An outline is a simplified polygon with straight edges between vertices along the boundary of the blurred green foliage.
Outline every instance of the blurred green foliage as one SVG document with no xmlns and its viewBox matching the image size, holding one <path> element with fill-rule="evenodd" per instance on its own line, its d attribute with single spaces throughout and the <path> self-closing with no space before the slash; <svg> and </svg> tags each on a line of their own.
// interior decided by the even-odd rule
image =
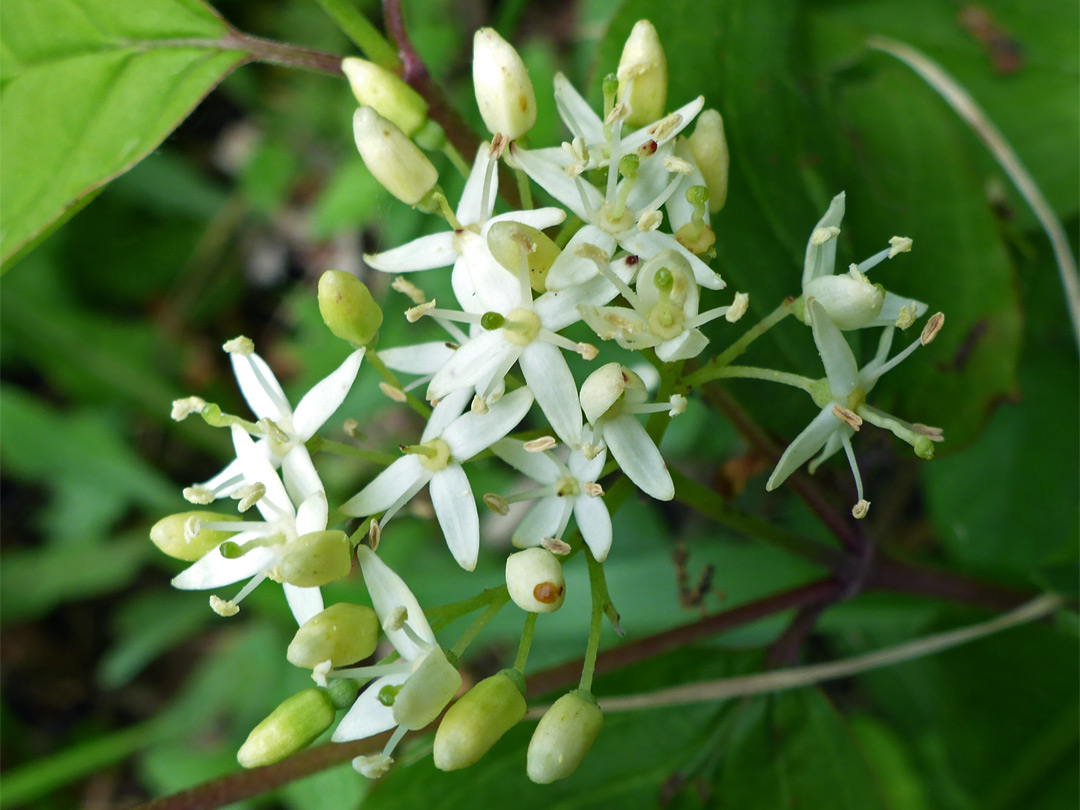
<svg viewBox="0 0 1080 810">
<path fill-rule="evenodd" d="M 0 805 L 51 809 L 96 802 L 111 805 L 179 790 L 236 769 L 235 751 L 253 725 L 307 679 L 282 658 L 293 624 L 280 593 L 260 588 L 231 622 L 212 615 L 201 595 L 170 591 L 167 578 L 180 569 L 145 541 L 150 524 L 184 505 L 179 488 L 217 471 L 229 442 L 204 425 L 169 421 L 169 401 L 189 392 L 245 413 L 219 344 L 240 332 L 251 336 L 291 393 L 306 390 L 349 352 L 320 322 L 313 287 L 323 269 L 362 270 L 360 254 L 412 238 L 435 224 L 391 200 L 368 174 L 350 142 L 351 97 L 343 81 L 274 66 L 244 66 L 180 121 L 241 58 L 236 52 L 132 43 L 221 36 L 225 25 L 196 0 L 37 2 L 7 0 L 0 15 L 4 280 L 0 289 L 0 459 L 5 503 L 0 571 L 4 685 Z M 943 335 L 880 387 L 881 405 L 945 429 L 948 440 L 935 462 L 920 463 L 887 438 L 864 430 L 859 459 L 878 496 L 866 528 L 882 551 L 1020 587 L 1077 594 L 1077 363 L 1051 253 L 1033 218 L 975 137 L 933 92 L 896 61 L 863 47 L 868 34 L 885 34 L 918 46 L 958 78 L 995 119 L 1076 239 L 1080 166 L 1077 96 L 1079 13 L 1074 3 L 997 1 L 969 4 L 908 0 L 724 0 L 716 3 L 597 0 L 557 3 L 404 2 L 411 39 L 458 110 L 479 130 L 468 74 L 471 29 L 490 23 L 517 43 L 532 72 L 542 117 L 532 141 L 543 146 L 564 136 L 549 96 L 554 71 L 563 70 L 595 100 L 633 22 L 650 17 L 668 50 L 672 105 L 702 93 L 724 116 L 733 160 L 729 203 L 716 219 L 718 266 L 732 288 L 752 291 L 751 314 L 762 315 L 797 289 L 806 236 L 835 192 L 849 192 L 840 260 L 864 259 L 897 233 L 913 237 L 915 251 L 874 271 L 887 286 L 947 312 Z M 256 803 L 307 810 L 428 806 L 604 807 L 1056 808 L 1077 805 L 1077 649 L 1075 629 L 1036 626 L 830 687 L 728 704 L 610 716 L 588 763 L 571 780 L 542 790 L 524 780 L 529 724 L 510 732 L 477 769 L 450 775 L 436 773 L 422 739 L 366 800 L 369 785 L 345 764 L 296 783 Z M 715 590 L 701 608 L 709 613 L 812 580 L 815 568 L 683 510 L 632 500 L 619 514 L 607 581 L 632 638 L 684 624 L 698 615 L 680 604 L 671 552 L 685 542 L 691 579 L 713 565 Z M 731 427 L 696 401 L 665 438 L 674 465 L 732 497 L 733 505 L 820 538 L 825 534 L 801 504 L 723 466 L 751 458 Z M 829 660 L 975 619 L 976 613 L 908 597 L 868 594 L 828 610 L 806 649 L 812 660 Z M 757 670 L 788 617 L 778 616 L 597 680 L 598 694 L 625 694 Z M 495 520 L 484 526 L 492 541 L 471 578 L 460 576 L 423 515 L 403 518 L 382 552 L 428 606 L 454 601 L 500 581 L 506 538 Z M 355 49 L 313 2 L 223 0 L 218 9 L 238 29 L 345 56 Z M 355 417 L 372 449 L 387 450 L 417 434 L 418 422 L 380 395 L 368 367 L 331 427 Z M 531 669 L 578 658 L 585 641 L 586 573 L 570 566 L 566 607 L 539 625 Z M 778 441 L 790 440 L 814 411 L 801 395 L 742 381 L 728 389 Z M 815 375 L 818 361 L 804 326 L 788 321 L 753 348 L 751 361 Z M 482 673 L 512 649 L 520 619 L 502 614 L 465 663 Z M 387 311 L 381 346 L 414 339 L 385 276 L 365 277 Z M 350 495 L 372 470 L 327 458 L 325 480 L 336 496 Z M 818 473 L 829 491 L 846 489 L 845 471 L 828 465 Z M 354 579 L 328 588 L 330 598 L 367 599 Z M 477 491 L 497 488 L 500 470 L 478 468 Z M 448 293 L 446 278 L 422 278 L 428 296 Z M 714 346 L 730 341 L 730 327 L 713 324 Z M 37 239 L 100 194 L 45 242 Z M 461 184 L 439 160 L 452 199 Z M 377 2 L 357 4 L 377 20 Z"/>
</svg>

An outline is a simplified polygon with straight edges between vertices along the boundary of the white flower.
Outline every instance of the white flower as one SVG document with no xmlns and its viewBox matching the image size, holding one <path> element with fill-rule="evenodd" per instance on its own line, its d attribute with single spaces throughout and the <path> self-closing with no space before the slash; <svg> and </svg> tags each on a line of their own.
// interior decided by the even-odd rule
<svg viewBox="0 0 1080 810">
<path fill-rule="evenodd" d="M 597 350 L 586 344 L 578 344 L 556 333 L 580 319 L 578 305 L 604 303 L 614 297 L 617 289 L 604 277 L 558 292 L 546 292 L 534 301 L 522 244 L 522 258 L 516 275 L 497 263 L 488 250 L 468 253 L 468 289 L 458 297 L 474 301 L 463 313 L 435 309 L 425 312 L 431 316 L 472 323 L 473 334 L 432 377 L 427 393 L 428 400 L 436 400 L 465 388 L 474 388 L 481 399 L 488 403 L 496 397 L 506 375 L 516 362 L 556 434 L 573 448 L 581 444 L 582 419 L 576 396 L 577 386 L 561 350 L 573 351 L 591 359 Z M 613 278 L 631 273 L 632 267 L 623 261 L 612 274 Z"/>
<path fill-rule="evenodd" d="M 270 367 L 252 348 L 250 342 L 239 338 L 226 344 L 238 385 L 250 408 L 267 431 L 267 435 L 258 441 L 257 447 L 275 469 L 283 467 L 285 484 L 291 496 L 299 503 L 297 481 L 309 480 L 314 473 L 313 464 L 305 444 L 339 408 L 353 385 L 365 352 L 363 348 L 351 353 L 339 367 L 305 394 L 294 411 Z M 234 494 L 244 486 L 254 482 L 244 479 L 242 463 L 238 458 L 212 478 L 190 489 L 185 496 L 203 503 Z"/>
<path fill-rule="evenodd" d="M 572 514 L 585 542 L 596 559 L 602 561 L 607 557 L 612 541 L 611 519 L 603 499 L 603 490 L 596 482 L 606 462 L 606 452 L 602 450 L 589 460 L 579 451 L 572 451 L 565 464 L 548 453 L 529 452 L 521 441 L 504 439 L 492 446 L 492 451 L 500 458 L 539 484 L 540 488 L 505 498 L 507 503 L 535 499 L 534 505 L 512 534 L 512 543 L 519 548 L 539 546 L 547 539 L 561 540 Z"/>
<path fill-rule="evenodd" d="M 515 144 L 511 145 L 510 156 L 513 163 L 585 222 L 611 235 L 623 249 L 646 260 L 667 248 L 685 255 L 699 284 L 712 289 L 722 289 L 723 280 L 700 259 L 681 245 L 673 235 L 656 230 L 656 213 L 683 183 L 685 175 L 678 171 L 670 171 L 664 160 L 672 154 L 671 141 L 690 123 L 703 106 L 704 100 L 700 97 L 671 114 L 622 138 L 624 109 L 614 108 L 609 116 L 610 124 L 605 124 L 560 74 L 555 81 L 557 106 L 575 139 L 569 148 L 526 150 Z M 608 180 L 604 190 L 600 190 L 582 177 L 583 171 L 608 165 Z"/>
<path fill-rule="evenodd" d="M 368 546 L 360 545 L 357 550 L 362 573 L 374 607 L 388 639 L 400 656 L 400 660 L 384 664 L 338 670 L 331 676 L 353 678 L 377 678 L 360 695 L 341 721 L 331 737 L 334 743 L 362 739 L 397 727 L 381 754 L 357 758 L 352 765 L 368 778 L 377 778 L 390 766 L 392 751 L 407 731 L 424 728 L 434 720 L 461 687 L 461 677 L 439 646 L 416 598 L 401 579 Z"/>
<path fill-rule="evenodd" d="M 459 564 L 468 571 L 475 567 L 479 548 L 479 519 L 471 486 L 461 464 L 503 437 L 519 423 L 533 403 L 533 396 L 526 387 L 506 395 L 489 407 L 486 413 L 462 413 L 470 398 L 470 391 L 462 390 L 447 397 L 436 405 L 418 445 L 404 448 L 406 455 L 392 464 L 340 508 L 344 514 L 363 518 L 383 511 L 383 525 L 424 486 L 430 483 L 430 493 L 435 512 L 451 552 Z"/>
<path fill-rule="evenodd" d="M 299 495 L 297 508 L 270 461 L 243 428 L 233 426 L 232 431 L 238 467 L 245 481 L 262 494 L 255 503 L 263 521 L 229 521 L 202 524 L 202 528 L 234 533 L 233 537 L 180 573 L 171 581 L 174 587 L 187 590 L 214 589 L 246 579 L 250 580 L 235 598 L 227 601 L 211 596 L 211 605 L 222 615 L 235 615 L 239 603 L 259 584 L 271 574 L 299 538 L 326 529 L 328 508 L 324 489 L 313 468 L 303 470 L 304 476 L 293 481 Z M 324 609 L 319 587 L 299 587 L 283 582 L 284 592 L 298 624 L 302 624 Z"/>
<path fill-rule="evenodd" d="M 689 265 L 681 255 L 666 249 L 648 261 L 639 272 L 634 291 L 622 284 L 621 293 L 632 307 L 580 305 L 579 309 L 585 322 L 604 340 L 614 339 L 621 347 L 633 350 L 655 347 L 657 357 L 665 363 L 697 356 L 707 346 L 707 339 L 698 327 L 714 319 L 740 310 L 726 306 L 699 313 L 699 291 Z"/>
<path fill-rule="evenodd" d="M 810 465 L 811 472 L 840 449 L 844 449 L 856 483 L 858 503 L 853 511 L 857 518 L 865 515 L 869 504 L 864 498 L 862 481 L 850 439 L 865 421 L 888 430 L 913 446 L 918 456 L 932 459 L 934 442 L 944 440 L 940 429 L 907 423 L 866 404 L 866 397 L 880 378 L 920 347 L 933 341 L 945 318 L 940 313 L 930 318 L 919 339 L 891 359 L 887 359 L 896 327 L 889 326 L 884 331 L 875 357 L 860 370 L 845 338 L 816 299 L 811 299 L 808 308 L 815 342 L 827 375 L 813 393 L 815 402 L 822 410 L 786 449 L 766 485 L 768 492 L 776 489 L 799 467 L 821 450 L 820 454 Z"/>
<path fill-rule="evenodd" d="M 659 500 L 671 500 L 674 496 L 674 487 L 669 471 L 656 445 L 638 420 L 636 414 L 666 411 L 675 416 L 685 408 L 685 399 L 673 397 L 671 402 L 663 404 L 647 404 L 647 391 L 641 378 L 633 372 L 617 363 L 610 363 L 593 372 L 582 386 L 580 394 L 581 404 L 599 445 L 582 448 L 587 455 L 606 445 L 626 476 L 645 493 Z"/>
<path fill-rule="evenodd" d="M 381 253 L 364 255 L 365 261 L 376 270 L 394 273 L 407 273 L 455 265 L 456 276 L 461 257 L 465 254 L 467 246 L 481 246 L 486 249 L 487 232 L 494 223 L 506 221 L 518 222 L 542 230 L 560 224 L 567 214 L 558 208 L 550 207 L 492 216 L 498 192 L 497 160 L 491 159 L 489 147 L 485 143 L 479 149 L 455 214 L 457 222 L 450 230 L 420 237 L 399 247 Z"/>
<path fill-rule="evenodd" d="M 814 297 L 840 330 L 895 325 L 905 329 L 926 312 L 927 304 L 886 292 L 882 286 L 870 283 L 865 274 L 884 260 L 910 250 L 911 239 L 893 236 L 888 247 L 857 265 L 851 265 L 847 274 L 835 274 L 835 265 L 839 227 L 845 212 L 845 195 L 842 191 L 834 198 L 825 214 L 815 227 L 807 244 L 802 281 L 804 301 Z M 805 311 L 805 320 L 809 325 L 811 316 L 808 306 Z"/>
</svg>

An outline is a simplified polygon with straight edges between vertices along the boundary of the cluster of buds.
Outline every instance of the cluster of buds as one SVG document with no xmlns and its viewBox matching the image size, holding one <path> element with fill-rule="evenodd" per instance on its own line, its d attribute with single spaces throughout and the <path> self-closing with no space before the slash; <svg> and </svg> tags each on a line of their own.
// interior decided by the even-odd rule
<svg viewBox="0 0 1080 810">
<path fill-rule="evenodd" d="M 530 148 L 524 138 L 536 123 L 537 101 L 527 68 L 514 47 L 488 28 L 474 38 L 473 77 L 477 106 L 492 139 L 477 151 L 457 208 L 451 208 L 427 151 L 450 150 L 421 97 L 395 74 L 361 59 L 346 59 L 342 66 L 360 105 L 353 118 L 356 147 L 373 176 L 398 200 L 444 219 L 448 228 L 365 258 L 371 269 L 397 275 L 391 287 L 408 298 L 407 321 L 432 320 L 447 334 L 444 339 L 375 350 L 383 314 L 365 285 L 350 274 L 330 270 L 318 283 L 318 303 L 327 328 L 353 348 L 342 365 L 292 407 L 274 375 L 246 337 L 226 343 L 239 386 L 255 417 L 249 420 L 194 397 L 175 402 L 174 419 L 196 416 L 231 433 L 237 457 L 215 477 L 185 489 L 185 498 L 201 506 L 233 498 L 242 514 L 256 507 L 261 521 L 202 509 L 164 518 L 150 534 L 161 551 L 192 564 L 172 581 L 177 588 L 215 590 L 247 580 L 232 598 L 210 597 L 211 607 L 222 616 L 236 615 L 241 601 L 266 578 L 280 582 L 299 627 L 285 654 L 291 664 L 309 670 L 316 686 L 286 700 L 254 729 L 238 755 L 242 766 L 267 765 L 309 744 L 345 711 L 332 736 L 338 742 L 392 732 L 383 751 L 354 760 L 356 770 L 375 779 L 389 768 L 401 739 L 441 719 L 433 742 L 436 767 L 451 771 L 474 764 L 526 715 L 524 668 L 537 617 L 561 609 L 566 593 L 563 566 L 581 552 L 595 573 L 613 550 L 613 531 L 601 481 L 616 469 L 645 495 L 665 502 L 676 495 L 673 479 L 643 415 L 657 425 L 686 411 L 689 388 L 673 388 L 679 365 L 659 392 L 614 349 L 644 352 L 657 366 L 698 358 L 711 341 L 701 327 L 733 325 L 749 310 L 749 295 L 741 292 L 705 308 L 701 298 L 727 286 L 710 266 L 717 237 L 711 221 L 727 200 L 729 157 L 722 117 L 699 97 L 670 112 L 667 100 L 667 60 L 653 25 L 640 20 L 626 42 L 617 70 L 602 82 L 603 108 L 596 112 L 561 74 L 554 78 L 555 105 L 571 137 L 556 147 Z M 785 452 L 766 486 L 771 490 L 820 450 L 810 469 L 843 448 L 857 480 L 856 518 L 868 511 L 850 439 L 866 421 L 890 430 L 928 459 L 942 431 L 901 421 L 865 402 L 877 379 L 939 331 L 944 316 L 932 316 L 915 344 L 889 360 L 893 336 L 925 314 L 926 305 L 888 292 L 866 278 L 872 267 L 911 249 L 911 240 L 894 237 L 887 248 L 841 275 L 834 270 L 844 199 L 840 194 L 810 234 L 800 296 L 791 308 L 810 328 L 827 376 L 803 385 L 821 411 Z M 504 518 L 514 502 L 533 504 L 510 533 L 517 551 L 506 558 L 503 596 L 527 614 L 516 667 L 485 678 L 452 703 L 463 683 L 456 661 L 463 648 L 443 649 L 414 594 L 376 552 L 393 518 L 425 487 L 451 555 L 463 570 L 474 570 L 481 545 L 479 512 L 467 470 L 478 455 L 490 455 L 536 485 L 516 493 L 485 493 L 483 502 Z M 365 357 L 387 374 L 381 390 L 399 403 L 423 385 L 431 410 L 419 439 L 332 511 L 311 454 L 328 446 L 315 433 L 344 403 Z M 566 778 L 579 766 L 600 730 L 603 716 L 591 691 L 591 662 L 582 687 L 561 697 L 542 717 L 528 747 L 527 776 L 540 784 Z M 320 587 L 348 576 L 356 558 L 373 607 L 341 603 L 325 607 Z M 404 274 L 449 269 L 455 306 L 441 306 Z M 860 370 L 843 331 L 883 327 L 877 355 Z M 517 174 L 526 207 L 496 214 L 500 161 Z M 578 383 L 567 357 L 594 363 L 604 351 L 610 354 Z M 539 434 L 514 435 L 536 405 L 544 422 Z M 545 190 L 559 204 L 533 209 L 530 182 Z M 352 537 L 333 525 L 332 516 L 364 519 Z M 592 577 L 595 617 L 608 593 Z M 371 664 L 382 636 L 394 651 Z M 571 213 L 576 226 L 555 234 Z"/>
</svg>

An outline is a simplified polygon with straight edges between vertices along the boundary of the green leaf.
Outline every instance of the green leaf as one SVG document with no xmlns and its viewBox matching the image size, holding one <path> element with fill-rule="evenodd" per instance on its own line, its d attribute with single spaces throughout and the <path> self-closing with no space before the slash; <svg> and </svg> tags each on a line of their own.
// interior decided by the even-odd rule
<svg viewBox="0 0 1080 810">
<path fill-rule="evenodd" d="M 176 593 L 170 590 L 153 592 L 125 602 L 115 612 L 113 621 L 115 636 L 114 645 L 104 654 L 98 669 L 99 680 L 107 689 L 117 689 L 127 684 L 153 660 L 210 622 L 213 616 L 202 599 L 187 592 Z"/>
<path fill-rule="evenodd" d="M 4 122 L 0 146 L 5 158 L 0 173 L 5 220 L 0 236 L 0 258 L 6 267 L 50 227 L 71 214 L 85 197 L 147 156 L 225 75 L 247 58 L 245 54 L 228 48 L 229 25 L 201 0 L 147 0 L 134 4 L 102 0 L 8 0 L 0 13 L 0 47 L 4 64 L 0 82 L 0 115 Z"/>
</svg>

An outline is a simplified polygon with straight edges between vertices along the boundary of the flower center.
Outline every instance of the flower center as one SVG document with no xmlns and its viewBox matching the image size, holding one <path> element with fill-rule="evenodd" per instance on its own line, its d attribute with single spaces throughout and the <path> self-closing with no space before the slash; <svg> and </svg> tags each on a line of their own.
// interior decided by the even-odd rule
<svg viewBox="0 0 1080 810">
<path fill-rule="evenodd" d="M 520 308 L 512 311 L 507 315 L 501 325 L 505 339 L 514 345 L 525 346 L 532 342 L 540 332 L 541 326 L 538 316 L 531 310 Z"/>
<path fill-rule="evenodd" d="M 450 448 L 444 440 L 437 438 L 419 445 L 405 446 L 401 447 L 402 452 L 417 456 L 421 464 L 430 471 L 436 472 L 446 467 L 450 462 Z"/>
</svg>

